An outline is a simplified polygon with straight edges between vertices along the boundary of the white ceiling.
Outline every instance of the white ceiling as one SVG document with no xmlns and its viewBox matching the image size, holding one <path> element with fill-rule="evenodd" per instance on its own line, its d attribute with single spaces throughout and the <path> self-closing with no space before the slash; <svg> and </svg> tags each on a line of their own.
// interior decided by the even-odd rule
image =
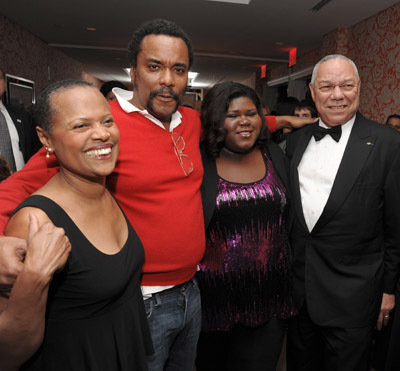
<svg viewBox="0 0 400 371">
<path fill-rule="evenodd" d="M 195 55 L 195 62 L 192 70 L 200 73 L 195 82 L 204 86 L 227 80 L 241 81 L 247 78 L 262 64 L 287 63 L 289 48 L 298 47 L 298 57 L 320 45 L 323 35 L 337 28 L 351 26 L 397 3 L 393 0 L 324 0 L 327 4 L 316 12 L 310 10 L 321 0 L 251 0 L 249 5 L 216 1 L 197 0 L 10 0 L 0 0 L 0 13 L 9 18 L 36 36 L 84 64 L 86 71 L 105 81 L 111 80 L 130 81 L 123 68 L 128 67 L 126 56 L 126 49 L 133 31 L 143 22 L 153 18 L 165 18 L 176 22 L 185 30 L 192 39 Z M 88 31 L 86 27 L 94 27 L 97 31 Z"/>
</svg>

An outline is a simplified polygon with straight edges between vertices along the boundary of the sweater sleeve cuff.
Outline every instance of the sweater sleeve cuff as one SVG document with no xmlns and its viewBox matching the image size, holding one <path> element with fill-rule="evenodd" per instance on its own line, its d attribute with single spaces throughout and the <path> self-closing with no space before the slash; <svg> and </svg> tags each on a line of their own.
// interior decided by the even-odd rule
<svg viewBox="0 0 400 371">
<path fill-rule="evenodd" d="M 265 116 L 266 122 L 266 124 L 270 132 L 272 133 L 276 131 L 276 116 Z"/>
</svg>

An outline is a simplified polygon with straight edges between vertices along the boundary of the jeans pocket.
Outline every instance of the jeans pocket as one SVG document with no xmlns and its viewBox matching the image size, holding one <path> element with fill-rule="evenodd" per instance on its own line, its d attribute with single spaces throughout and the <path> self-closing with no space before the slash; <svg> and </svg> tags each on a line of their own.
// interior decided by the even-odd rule
<svg viewBox="0 0 400 371">
<path fill-rule="evenodd" d="M 197 279 L 195 278 L 197 277 L 193 277 L 192 279 L 192 283 L 195 290 L 199 293 L 200 293 L 200 290 Z"/>
<path fill-rule="evenodd" d="M 154 308 L 154 300 L 150 298 L 144 301 L 146 314 L 148 320 L 150 318 L 153 312 Z"/>
</svg>

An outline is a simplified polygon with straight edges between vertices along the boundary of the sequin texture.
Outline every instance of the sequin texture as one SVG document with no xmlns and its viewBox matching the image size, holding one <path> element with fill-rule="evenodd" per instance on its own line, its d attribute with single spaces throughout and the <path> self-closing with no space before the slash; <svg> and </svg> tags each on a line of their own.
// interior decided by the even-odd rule
<svg viewBox="0 0 400 371">
<path fill-rule="evenodd" d="M 206 234 L 206 251 L 201 263 L 198 275 L 202 296 L 203 318 L 203 331 L 225 331 L 231 329 L 237 323 L 247 326 L 256 326 L 266 322 L 273 316 L 283 319 L 293 316 L 295 312 L 292 295 L 292 289 L 290 273 L 291 265 L 288 232 L 288 198 L 286 190 L 270 159 L 266 157 L 266 176 L 259 181 L 248 184 L 238 184 L 219 179 L 215 211 Z"/>
</svg>

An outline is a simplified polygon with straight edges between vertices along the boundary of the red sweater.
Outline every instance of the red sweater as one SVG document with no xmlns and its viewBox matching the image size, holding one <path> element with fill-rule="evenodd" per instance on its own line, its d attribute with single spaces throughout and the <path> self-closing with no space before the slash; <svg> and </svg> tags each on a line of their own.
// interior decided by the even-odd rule
<svg viewBox="0 0 400 371">
<path fill-rule="evenodd" d="M 143 267 L 143 276 L 142 285 L 171 285 L 183 282 L 191 278 L 195 274 L 197 265 L 203 255 L 205 246 L 205 237 L 200 188 L 203 175 L 203 170 L 199 148 L 201 126 L 198 113 L 191 109 L 179 108 L 183 121 L 174 131 L 182 135 L 186 144 L 183 152 L 189 156 L 193 163 L 193 172 L 186 177 L 175 153 L 171 133 L 156 125 L 137 112 L 127 114 L 115 100 L 111 104 L 113 117 L 118 124 L 121 133 L 120 152 L 114 173 L 108 177 L 108 183 L 143 243 L 145 250 L 145 263 Z"/>
</svg>

